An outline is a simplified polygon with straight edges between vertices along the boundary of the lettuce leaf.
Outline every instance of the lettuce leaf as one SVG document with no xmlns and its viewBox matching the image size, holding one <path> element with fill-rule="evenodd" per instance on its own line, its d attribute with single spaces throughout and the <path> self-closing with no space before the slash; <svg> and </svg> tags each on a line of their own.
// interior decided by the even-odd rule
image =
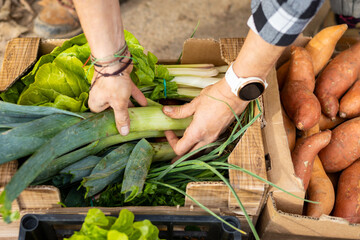
<svg viewBox="0 0 360 240">
<path fill-rule="evenodd" d="M 39 68 L 35 77 L 35 81 L 25 90 L 21 94 L 17 103 L 21 105 L 28 105 L 49 106 L 71 111 L 76 112 L 82 112 L 88 109 L 87 105 L 89 84 L 85 77 L 85 72 L 83 68 L 83 64 L 77 57 L 64 54 L 55 58 L 53 62 L 44 64 Z"/>
<path fill-rule="evenodd" d="M 144 221 L 135 222 L 133 225 L 134 228 L 139 230 L 141 233 L 141 237 L 137 239 L 142 240 L 158 240 L 159 230 L 156 226 L 155 226 L 148 220 L 142 220 Z"/>
<path fill-rule="evenodd" d="M 93 64 L 88 59 L 91 53 L 89 45 L 83 33 L 71 39 L 66 41 L 60 46 L 55 48 L 51 53 L 41 56 L 30 72 L 19 80 L 11 87 L 6 92 L 0 93 L 0 97 L 3 101 L 25 105 L 50 106 L 71 111 L 82 112 L 88 110 L 87 104 L 89 89 L 94 72 Z M 149 98 L 153 100 L 158 100 L 164 98 L 173 98 L 178 96 L 176 83 L 170 82 L 173 78 L 165 67 L 158 64 L 158 58 L 151 52 L 144 53 L 144 49 L 134 35 L 125 30 L 124 35 L 133 58 L 134 67 L 130 76 L 133 81 L 140 90 Z"/>
<path fill-rule="evenodd" d="M 66 41 L 60 46 L 55 48 L 51 53 L 41 56 L 32 69 L 29 73 L 24 76 L 6 91 L 0 94 L 0 98 L 4 101 L 13 103 L 17 103 L 20 96 L 23 91 L 27 89 L 27 87 L 35 81 L 35 77 L 40 67 L 47 63 L 53 62 L 56 57 L 60 54 L 75 56 L 79 58 L 83 63 L 85 63 L 90 54 L 90 49 L 87 43 L 87 38 L 86 40 L 84 33 L 77 36 Z"/>
<path fill-rule="evenodd" d="M 73 234 L 68 240 L 85 240 L 89 239 L 106 240 L 161 240 L 158 238 L 159 232 L 158 228 L 154 225 L 148 220 L 134 222 L 134 214 L 130 211 L 126 209 L 121 210 L 119 214 L 118 218 L 107 216 L 99 209 L 95 208 L 89 210 L 80 231 Z"/>
<path fill-rule="evenodd" d="M 129 50 L 133 57 L 134 67 L 132 72 L 130 76 L 136 85 L 145 95 L 147 97 L 153 100 L 161 99 L 169 97 L 174 97 L 178 96 L 177 91 L 177 84 L 170 82 L 173 78 L 169 73 L 166 67 L 157 64 L 159 59 L 152 53 L 148 51 L 147 56 L 144 52 L 144 48 L 140 44 L 138 40 L 129 32 L 125 30 L 124 32 L 125 38 L 127 42 Z M 166 85 L 166 91 L 164 90 Z"/>
</svg>

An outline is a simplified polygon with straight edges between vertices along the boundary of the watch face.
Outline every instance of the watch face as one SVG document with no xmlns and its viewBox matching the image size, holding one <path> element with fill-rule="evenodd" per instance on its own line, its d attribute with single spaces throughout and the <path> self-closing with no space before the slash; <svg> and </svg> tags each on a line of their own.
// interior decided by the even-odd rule
<svg viewBox="0 0 360 240">
<path fill-rule="evenodd" d="M 254 83 L 250 83 L 241 88 L 238 95 L 239 95 L 240 99 L 244 100 L 245 101 L 250 101 L 255 99 L 259 97 L 263 93 L 265 89 L 264 85 L 258 82 L 252 82 Z"/>
</svg>

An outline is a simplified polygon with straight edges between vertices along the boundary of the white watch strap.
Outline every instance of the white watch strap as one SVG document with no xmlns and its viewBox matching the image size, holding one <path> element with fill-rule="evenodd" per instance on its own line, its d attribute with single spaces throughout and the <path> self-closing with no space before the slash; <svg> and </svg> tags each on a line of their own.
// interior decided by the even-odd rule
<svg viewBox="0 0 360 240">
<path fill-rule="evenodd" d="M 240 87 L 242 86 L 243 82 L 252 79 L 254 79 L 262 81 L 264 84 L 265 88 L 265 90 L 268 85 L 267 82 L 260 78 L 256 77 L 242 78 L 237 76 L 233 70 L 233 63 L 232 63 L 226 72 L 225 77 L 226 81 L 229 85 L 231 89 L 232 92 L 237 96 L 238 96 L 238 92 Z"/>
</svg>

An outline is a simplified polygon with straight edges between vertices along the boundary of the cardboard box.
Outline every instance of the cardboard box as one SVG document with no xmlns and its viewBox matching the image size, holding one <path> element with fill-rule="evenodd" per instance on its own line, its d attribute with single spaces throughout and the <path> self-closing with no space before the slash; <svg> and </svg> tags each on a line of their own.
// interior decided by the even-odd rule
<svg viewBox="0 0 360 240">
<path fill-rule="evenodd" d="M 302 216 L 303 202 L 283 193 L 275 189 L 270 189 L 268 198 L 265 207 L 260 216 L 257 226 L 258 232 L 262 240 L 301 239 L 360 239 L 360 224 L 350 224 L 345 219 L 324 215 L 318 218 Z M 267 110 L 264 116 L 267 122 L 267 127 L 263 129 L 264 137 L 263 136 L 265 152 L 271 163 L 271 168 L 268 172 L 268 179 L 272 182 L 297 195 L 303 198 L 305 193 L 300 180 L 295 176 L 283 123 L 279 98 L 279 93 L 276 75 L 269 76 L 270 82 L 270 86 L 264 95 L 264 106 Z M 339 40 L 335 52 L 341 51 L 360 39 L 348 38 L 346 37 Z M 304 46 L 312 38 L 300 36 L 293 44 L 299 46 Z M 290 57 L 290 51 L 288 47 L 282 56 L 279 60 L 277 65 L 280 66 Z"/>
<path fill-rule="evenodd" d="M 352 224 L 341 218 L 324 215 L 319 218 L 308 217 L 297 214 L 293 214 L 279 210 L 278 206 L 280 205 L 276 201 L 272 193 L 270 194 L 265 207 L 262 212 L 257 226 L 258 232 L 262 240 L 307 240 L 313 239 L 320 240 L 340 239 L 349 240 L 360 239 L 360 224 Z"/>
<path fill-rule="evenodd" d="M 36 38 L 17 38 L 8 43 L 2 68 L 0 74 L 0 91 L 4 91 L 23 75 L 38 58 L 38 56 L 48 53 L 55 47 L 61 45 L 64 40 L 43 40 Z M 243 39 L 222 39 L 218 41 L 211 39 L 189 39 L 184 43 L 183 50 L 182 63 L 212 63 L 216 65 L 222 65 L 231 63 L 236 57 L 243 43 Z M 198 183 L 194 182 L 187 185 L 187 193 L 216 213 L 222 215 L 236 215 L 240 220 L 244 231 L 249 232 L 250 230 L 242 213 L 234 198 L 225 184 L 221 182 L 214 182 Z M 231 154 L 229 158 L 229 162 L 249 170 L 257 174 L 266 179 L 266 170 L 260 120 L 254 123 L 244 134 Z M 253 221 L 255 223 L 265 203 L 268 188 L 268 184 L 256 179 L 242 172 L 232 170 L 229 174 L 230 182 L 235 189 L 242 202 Z M 37 188 L 37 197 L 30 197 L 24 193 L 35 189 L 27 189 L 17 200 L 22 215 L 30 212 L 37 213 L 81 213 L 85 214 L 89 208 L 62 208 L 56 204 L 60 201 L 58 190 L 53 187 L 48 191 L 41 191 Z M 155 213 L 159 214 L 196 215 L 203 215 L 207 213 L 201 209 L 189 199 L 186 199 L 184 207 L 125 207 L 136 213 L 151 214 Z M 101 208 L 107 213 L 119 212 L 122 208 Z M 173 60 L 159 60 L 163 63 L 171 63 L 176 62 Z M 40 205 L 36 204 L 39 200 L 45 200 L 47 202 Z M 34 196 L 35 192 L 30 192 Z"/>
</svg>

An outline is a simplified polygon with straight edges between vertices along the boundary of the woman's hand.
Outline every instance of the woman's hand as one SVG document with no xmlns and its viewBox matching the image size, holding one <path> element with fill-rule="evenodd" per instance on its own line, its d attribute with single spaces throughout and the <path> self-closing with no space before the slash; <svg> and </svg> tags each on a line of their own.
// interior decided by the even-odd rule
<svg viewBox="0 0 360 240">
<path fill-rule="evenodd" d="M 235 117 L 232 111 L 224 102 L 228 103 L 235 112 L 237 114 L 242 113 L 249 102 L 243 101 L 232 92 L 224 77 L 221 81 L 202 90 L 199 96 L 194 99 L 189 103 L 178 107 L 173 107 L 165 106 L 162 111 L 168 116 L 174 118 L 185 118 L 193 115 L 193 120 L 180 140 L 176 136 L 172 131 L 166 131 L 165 133 L 168 140 L 177 155 L 181 155 L 199 148 L 216 140 L 221 133 L 225 130 Z"/>
<path fill-rule="evenodd" d="M 101 76 L 101 74 L 96 72 L 94 73 L 94 77 L 92 81 L 93 86 L 90 92 L 88 104 L 91 111 L 96 112 L 100 112 L 110 107 L 114 110 L 116 124 L 117 128 L 121 135 L 126 135 L 129 133 L 130 125 L 130 121 L 128 111 L 128 107 L 133 105 L 132 104 L 129 99 L 131 95 L 141 106 L 146 106 L 147 102 L 145 97 L 141 91 L 137 88 L 130 78 L 130 74 L 132 70 L 132 65 L 129 65 L 122 73 L 122 75 L 111 76 L 107 77 Z M 122 62 L 118 65 L 114 65 L 104 68 L 95 69 L 102 73 L 112 73 L 120 69 Z"/>
</svg>

